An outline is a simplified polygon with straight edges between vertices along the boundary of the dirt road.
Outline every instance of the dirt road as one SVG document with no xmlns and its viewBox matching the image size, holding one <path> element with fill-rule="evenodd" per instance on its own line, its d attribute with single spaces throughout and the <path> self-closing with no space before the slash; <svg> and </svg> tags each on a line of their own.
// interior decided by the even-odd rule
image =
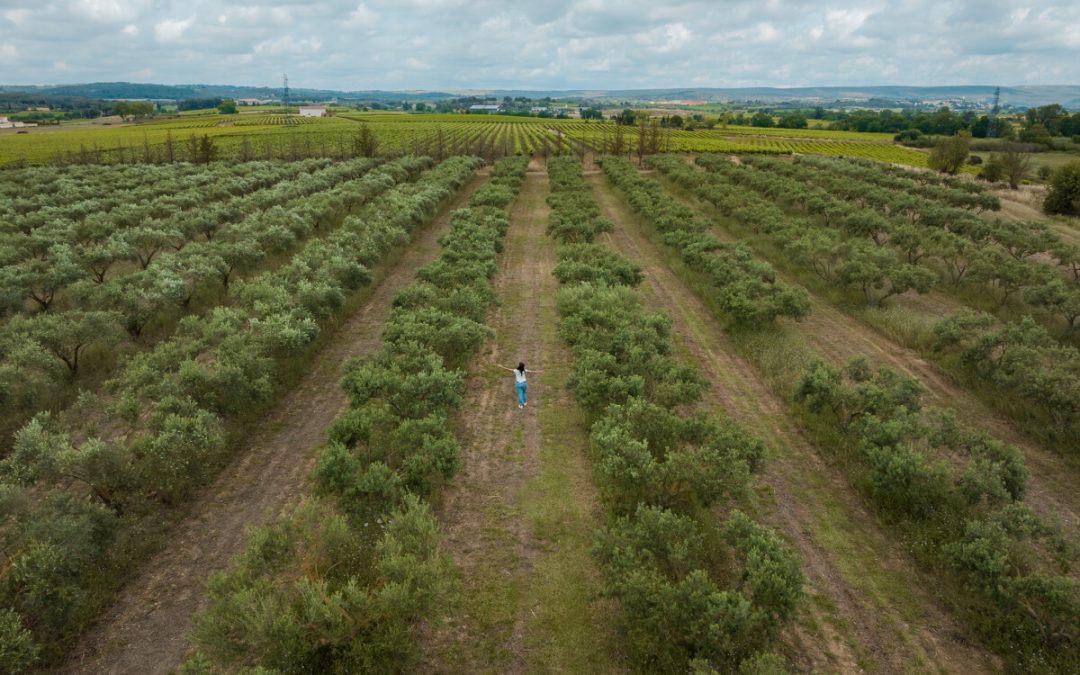
<svg viewBox="0 0 1080 675">
<path fill-rule="evenodd" d="M 457 565 L 463 585 L 460 603 L 451 616 L 424 629 L 422 671 L 444 673 L 574 672 L 589 664 L 591 672 L 608 672 L 617 666 L 609 608 L 596 599 L 599 582 L 588 551 L 598 520 L 596 497 L 591 485 L 585 430 L 565 387 L 569 359 L 554 330 L 554 246 L 546 236 L 548 181 L 544 167 L 533 163 L 511 214 L 511 224 L 494 283 L 500 303 L 488 321 L 498 335 L 471 366 L 458 435 L 462 442 L 463 468 L 440 497 L 437 511 L 446 533 L 446 548 Z M 496 365 L 515 366 L 520 361 L 544 373 L 529 376 L 527 407 L 517 408 L 513 376 Z"/>
</svg>

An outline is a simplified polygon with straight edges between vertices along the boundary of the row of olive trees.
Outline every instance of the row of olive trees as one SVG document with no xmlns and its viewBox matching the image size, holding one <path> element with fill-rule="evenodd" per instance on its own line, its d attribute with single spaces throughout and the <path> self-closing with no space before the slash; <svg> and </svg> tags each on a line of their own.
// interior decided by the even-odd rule
<svg viewBox="0 0 1080 675">
<path fill-rule="evenodd" d="M 909 195 L 916 196 L 947 206 L 973 210 L 977 212 L 1001 211 L 1001 200 L 989 192 L 985 184 L 933 173 L 913 171 L 895 166 L 864 159 L 845 159 L 805 155 L 799 157 L 799 165 L 820 168 L 822 175 L 847 177 L 862 184 L 864 188 L 874 187 L 901 191 Z"/>
<path fill-rule="evenodd" d="M 550 160 L 552 221 L 549 231 L 560 243 L 555 274 L 562 284 L 556 298 L 559 335 L 572 347 L 573 361 L 568 384 L 592 423 L 590 437 L 595 479 L 610 519 L 599 533 L 594 551 L 606 580 L 605 591 L 620 602 L 626 644 L 636 668 L 649 672 L 684 672 L 692 668 L 700 670 L 774 672 L 782 668 L 780 659 L 767 651 L 801 602 L 803 580 L 797 558 L 778 536 L 731 507 L 747 494 L 752 474 L 762 469 L 764 446 L 724 418 L 681 412 L 698 401 L 707 385 L 700 375 L 674 358 L 668 317 L 646 313 L 634 288 L 642 280 L 641 268 L 591 240 L 611 225 L 599 219 L 599 210 L 575 159 Z M 717 524 L 714 513 L 717 506 L 729 510 L 727 517 Z"/>
<path fill-rule="evenodd" d="M 0 184 L 0 222 L 5 232 L 39 225 L 51 219 L 67 218 L 80 220 L 90 214 L 106 211 L 128 203 L 143 203 L 186 189 L 192 180 L 210 186 L 246 177 L 263 169 L 258 165 L 218 165 L 209 169 L 184 163 L 163 166 L 111 166 L 33 167 L 18 169 L 5 169 Z M 35 213 L 40 214 L 37 222 L 19 223 L 18 219 Z"/>
<path fill-rule="evenodd" d="M 1035 435 L 1049 438 L 1070 453 L 1080 452 L 1080 445 L 1076 441 L 1080 423 L 1080 350 L 1059 343 L 1028 316 L 1015 323 L 1002 324 L 986 313 L 964 310 L 935 324 L 933 350 L 943 356 L 944 366 L 997 392 L 996 404 Z M 1037 293 L 1046 293 L 1049 289 L 1033 289 Z"/>
<path fill-rule="evenodd" d="M 805 199 L 808 209 L 829 215 L 846 207 L 839 198 L 862 209 L 862 223 L 874 223 L 871 229 L 855 230 L 852 234 L 867 234 L 893 245 L 913 264 L 926 257 L 940 259 L 947 269 L 950 282 L 955 286 L 963 279 L 996 287 L 1001 305 L 1012 299 L 1065 321 L 1067 334 L 1072 334 L 1080 315 L 1080 248 L 1066 242 L 1045 223 L 1002 220 L 986 221 L 965 210 L 942 206 L 934 199 L 912 194 L 900 183 L 883 190 L 872 189 L 878 181 L 841 169 L 836 176 L 833 171 L 845 164 L 835 161 L 788 164 L 769 160 L 754 160 L 755 166 L 822 188 L 814 205 Z M 874 210 L 892 218 L 892 222 L 873 216 Z M 866 176 L 877 174 L 871 166 L 860 172 Z M 1047 264 L 1047 258 L 1056 261 L 1058 270 Z"/>
<path fill-rule="evenodd" d="M 1080 590 L 1070 572 L 1077 550 L 1058 525 L 1046 522 L 1023 504 L 1027 478 L 1022 453 L 1015 447 L 961 426 L 949 415 L 922 407 L 922 389 L 915 381 L 887 369 L 874 370 L 861 356 L 838 368 L 819 361 L 811 365 L 797 385 L 793 397 L 810 415 L 802 418 L 823 447 L 835 454 L 851 480 L 908 540 L 919 556 L 946 578 L 952 577 L 963 590 L 968 618 L 994 648 L 1009 656 L 1015 667 L 1025 671 L 1070 672 L 1080 666 Z"/>
<path fill-rule="evenodd" d="M 185 665 L 186 674 L 256 667 L 275 672 L 404 672 L 415 653 L 415 624 L 442 611 L 454 577 L 446 556 L 438 550 L 438 526 L 425 501 L 433 488 L 453 475 L 459 467 L 459 447 L 449 418 L 462 406 L 465 363 L 492 334 L 482 321 L 495 300 L 491 281 L 508 224 L 507 211 L 524 176 L 527 161 L 521 157 L 497 163 L 487 184 L 472 196 L 469 207 L 453 212 L 450 231 L 440 239 L 441 257 L 418 272 L 416 282 L 399 293 L 383 333 L 383 348 L 373 356 L 348 362 L 342 384 L 351 404 L 334 422 L 313 473 L 317 499 L 255 536 L 228 572 L 212 580 L 210 607 L 196 619 L 195 639 L 200 653 Z M 326 546 L 322 532 L 332 532 L 340 545 Z M 467 167 L 475 168 L 479 160 L 468 159 Z"/>
<path fill-rule="evenodd" d="M 310 197 L 302 213 L 323 223 L 331 211 L 340 225 L 324 236 L 310 239 L 287 263 L 231 286 L 229 304 L 181 321 L 171 338 L 129 360 L 106 386 L 106 397 L 83 396 L 63 417 L 39 415 L 17 435 L 14 453 L 0 463 L 0 487 L 9 518 L 0 532 L 6 574 L 0 577 L 0 595 L 6 608 L 4 622 L 21 627 L 3 635 L 13 641 L 0 649 L 6 659 L 37 652 L 46 662 L 58 656 L 67 640 L 98 612 L 119 577 L 137 563 L 129 557 L 140 544 L 132 533 L 162 517 L 163 511 L 183 503 L 212 476 L 232 448 L 227 442 L 228 429 L 269 401 L 283 379 L 287 365 L 303 357 L 326 319 L 343 310 L 347 294 L 371 281 L 370 268 L 407 239 L 410 231 L 431 216 L 439 204 L 473 174 L 473 160 L 447 161 L 418 180 L 390 190 L 341 222 L 354 206 L 371 198 L 371 185 L 355 180 L 325 194 Z M 432 164 L 424 157 L 385 166 L 396 182 L 404 182 Z M 4 663 L 6 670 L 19 670 L 20 661 Z"/>
<path fill-rule="evenodd" d="M 1069 326 L 1074 325 L 1069 297 L 1080 294 L 1080 289 L 1073 288 L 1080 248 L 1065 242 L 1043 222 L 987 221 L 966 210 L 945 206 L 924 197 L 869 185 L 850 176 L 831 177 L 829 168 L 751 158 L 739 166 L 720 156 L 701 155 L 697 162 L 716 174 L 712 179 L 695 175 L 671 162 L 656 165 L 700 192 L 702 197 L 775 239 L 780 247 L 792 249 L 801 262 L 829 281 L 862 290 L 871 304 L 897 292 L 913 289 L 924 293 L 942 277 L 954 286 L 966 281 L 993 289 L 1000 305 L 1019 302 L 1063 318 Z M 772 202 L 780 201 L 803 211 L 806 215 L 788 215 Z M 1044 288 L 1056 291 L 1049 294 L 1024 292 Z M 1057 262 L 1056 268 L 1043 260 L 1047 256 Z"/>
<path fill-rule="evenodd" d="M 25 258 L 0 270 L 0 295 L 7 296 L 12 317 L 0 326 L 0 402 L 4 403 L 0 429 L 14 429 L 43 407 L 56 407 L 110 373 L 122 356 L 147 349 L 170 334 L 181 317 L 227 302 L 230 283 L 255 270 L 267 259 L 285 256 L 308 237 L 320 233 L 332 220 L 337 207 L 333 191 L 344 181 L 357 204 L 393 186 L 394 178 L 386 171 L 367 172 L 377 164 L 372 160 L 356 160 L 298 176 L 289 172 L 243 196 L 184 210 L 185 201 L 170 201 L 171 211 L 159 204 L 151 209 L 114 209 L 100 218 L 34 229 L 33 241 L 52 231 L 56 241 L 43 251 L 26 251 Z M 32 300 L 37 312 L 18 314 Z M 148 219 L 150 213 L 167 214 L 163 219 Z M 91 378 L 83 377 L 87 364 L 91 366 Z"/>
<path fill-rule="evenodd" d="M 693 212 L 666 193 L 656 181 L 640 176 L 627 161 L 620 158 L 603 158 L 602 165 L 605 176 L 625 194 L 630 205 L 660 233 L 665 243 L 676 248 L 687 265 L 704 276 L 709 283 L 711 298 L 722 309 L 729 320 L 738 325 L 762 325 L 781 315 L 797 319 L 805 317 L 810 311 L 809 297 L 805 289 L 788 285 L 776 279 L 775 271 L 766 263 L 756 260 L 744 245 L 724 243 L 704 231 L 709 225 L 694 216 Z M 658 166 L 665 161 L 680 162 L 676 157 L 651 157 L 649 166 Z"/>
</svg>

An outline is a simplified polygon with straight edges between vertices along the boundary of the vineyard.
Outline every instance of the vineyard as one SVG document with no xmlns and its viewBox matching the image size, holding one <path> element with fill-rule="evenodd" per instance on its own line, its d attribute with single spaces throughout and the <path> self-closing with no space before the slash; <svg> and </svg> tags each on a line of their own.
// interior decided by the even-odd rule
<svg viewBox="0 0 1080 675">
<path fill-rule="evenodd" d="M 880 134 L 747 128 L 651 132 L 594 122 L 486 116 L 355 113 L 304 119 L 269 113 L 194 116 L 133 126 L 0 137 L 1 161 L 31 164 L 4 169 L 0 190 L 0 671 L 98 673 L 600 672 L 604 673 L 971 672 L 1065 673 L 1080 670 L 1080 491 L 1080 222 L 1014 218 L 984 183 L 919 170 L 927 157 Z M 528 405 L 518 406 L 510 368 L 527 363 Z M 75 143 L 102 162 L 52 162 Z M 213 138 L 211 157 L 189 134 Z"/>
<path fill-rule="evenodd" d="M 766 129 L 733 126 L 695 131 L 663 129 L 662 137 L 640 140 L 637 127 L 618 128 L 610 122 L 546 119 L 492 115 L 422 115 L 346 112 L 327 118 L 304 118 L 280 114 L 194 115 L 111 128 L 66 127 L 35 130 L 28 134 L 0 134 L 0 164 L 157 162 L 181 160 L 200 161 L 194 143 L 204 137 L 212 140 L 217 158 L 257 159 L 354 156 L 359 153 L 384 155 L 425 154 L 439 158 L 465 153 L 486 157 L 576 154 L 629 154 L 639 152 L 639 146 L 648 144 L 648 152 L 805 154 L 868 159 L 925 168 L 928 154 L 895 144 L 888 135 L 814 129 Z M 361 150 L 356 147 L 356 136 L 366 130 L 375 138 Z"/>
</svg>

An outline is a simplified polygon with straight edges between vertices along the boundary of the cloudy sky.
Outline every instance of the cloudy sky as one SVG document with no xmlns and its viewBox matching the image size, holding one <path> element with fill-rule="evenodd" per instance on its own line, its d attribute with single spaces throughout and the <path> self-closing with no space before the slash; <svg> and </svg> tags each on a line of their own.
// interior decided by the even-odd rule
<svg viewBox="0 0 1080 675">
<path fill-rule="evenodd" d="M 0 0 L 0 84 L 44 84 L 118 80 L 174 84 L 201 83 L 279 86 L 282 71 L 288 73 L 293 87 L 348 89 L 526 88 L 537 89 L 912 84 L 1077 84 L 1080 79 L 1080 4 L 1077 0 L 1020 5 L 1015 2 L 931 0 L 719 0 L 708 2 L 651 0 L 249 0 Z"/>
</svg>

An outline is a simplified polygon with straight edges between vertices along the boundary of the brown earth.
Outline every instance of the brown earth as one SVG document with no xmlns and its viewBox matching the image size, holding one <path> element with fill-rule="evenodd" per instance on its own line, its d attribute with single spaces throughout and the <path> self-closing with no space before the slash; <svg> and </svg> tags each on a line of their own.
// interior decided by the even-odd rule
<svg viewBox="0 0 1080 675">
<path fill-rule="evenodd" d="M 225 568 L 246 543 L 248 528 L 265 523 L 297 503 L 308 491 L 309 476 L 317 448 L 325 442 L 325 430 L 347 401 L 339 385 L 342 364 L 349 358 L 370 353 L 378 347 L 383 323 L 389 315 L 392 300 L 413 278 L 417 268 L 434 259 L 440 250 L 436 239 L 449 228 L 449 212 L 464 204 L 470 194 L 484 181 L 479 175 L 444 208 L 433 223 L 419 231 L 398 260 L 384 267 L 359 308 L 343 321 L 302 378 L 264 418 L 246 446 L 199 497 L 169 537 L 169 546 L 144 564 L 142 571 L 127 583 L 114 604 L 82 639 L 62 672 L 77 673 L 144 674 L 169 672 L 177 667 L 191 648 L 187 639 L 192 616 L 207 605 L 205 586 L 209 575 Z"/>
<path fill-rule="evenodd" d="M 556 334 L 554 246 L 546 235 L 548 181 L 543 163 L 534 160 L 511 212 L 511 224 L 494 284 L 500 303 L 488 321 L 498 335 L 469 368 L 468 389 L 458 429 L 464 467 L 438 498 L 437 512 L 445 530 L 445 546 L 459 570 L 463 592 L 451 616 L 431 622 L 421 630 L 421 672 L 440 673 L 615 672 L 620 664 L 610 606 L 598 598 L 599 579 L 588 550 L 600 518 L 590 472 L 586 428 L 565 385 L 570 355 Z M 523 410 L 517 407 L 513 375 L 497 366 L 513 367 L 520 361 L 541 372 L 529 377 L 528 404 Z"/>
<path fill-rule="evenodd" d="M 666 256 L 644 234 L 637 219 L 599 175 L 591 178 L 605 215 L 617 225 L 615 233 L 606 237 L 610 244 L 644 267 L 647 280 L 643 286 L 649 304 L 673 317 L 675 337 L 714 384 L 708 402 L 722 407 L 737 423 L 765 440 L 772 450 L 760 487 L 766 521 L 780 531 L 802 558 L 810 598 L 799 620 L 783 635 L 794 667 L 803 672 L 993 672 L 1001 669 L 997 659 L 981 650 L 973 636 L 940 606 L 933 594 L 933 581 L 911 565 L 905 552 L 877 525 L 876 516 L 868 511 L 838 469 L 829 466 L 791 420 L 789 406 L 772 392 L 751 364 L 739 356 L 720 325 L 694 293 L 671 270 Z"/>
<path fill-rule="evenodd" d="M 536 475 L 540 430 L 535 408 L 545 400 L 542 375 L 529 377 L 528 396 L 532 407 L 518 408 L 513 375 L 497 366 L 514 367 L 522 360 L 531 369 L 543 370 L 546 358 L 540 344 L 528 338 L 538 332 L 539 318 L 534 300 L 550 275 L 554 257 L 549 250 L 528 251 L 539 236 L 541 245 L 548 210 L 542 199 L 547 191 L 546 176 L 529 172 L 511 213 L 511 227 L 493 284 L 502 303 L 488 323 L 498 335 L 470 366 L 458 432 L 463 468 L 443 494 L 437 511 L 445 532 L 445 548 L 453 558 L 463 582 L 465 599 L 460 611 L 430 633 L 432 642 L 425 646 L 426 669 L 436 672 L 468 672 L 476 670 L 495 672 L 524 672 L 523 617 L 517 611 L 485 612 L 486 606 L 473 613 L 473 601 L 495 594 L 500 610 L 515 605 L 521 579 L 529 577 L 537 549 L 533 535 L 520 510 L 523 485 Z M 508 295 L 525 294 L 526 302 L 507 302 Z M 518 234 L 527 226 L 526 236 Z"/>
</svg>

